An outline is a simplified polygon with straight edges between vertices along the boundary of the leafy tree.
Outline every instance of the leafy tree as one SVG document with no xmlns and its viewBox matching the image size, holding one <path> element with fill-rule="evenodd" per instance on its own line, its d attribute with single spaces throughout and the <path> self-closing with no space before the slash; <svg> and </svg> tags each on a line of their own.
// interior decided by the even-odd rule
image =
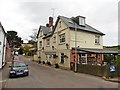
<svg viewBox="0 0 120 90">
<path fill-rule="evenodd" d="M 27 45 L 24 46 L 24 52 L 26 56 L 30 51 L 30 47 Z"/>
<path fill-rule="evenodd" d="M 18 51 L 20 55 L 22 55 L 24 50 L 21 46 L 20 49 Z"/>
<path fill-rule="evenodd" d="M 118 45 L 118 50 L 120 50 L 120 45 Z"/>
<path fill-rule="evenodd" d="M 19 38 L 16 31 L 7 31 L 7 39 L 11 47 L 16 47 L 16 48 L 20 47 L 23 42 L 23 41 L 20 36 Z"/>
</svg>

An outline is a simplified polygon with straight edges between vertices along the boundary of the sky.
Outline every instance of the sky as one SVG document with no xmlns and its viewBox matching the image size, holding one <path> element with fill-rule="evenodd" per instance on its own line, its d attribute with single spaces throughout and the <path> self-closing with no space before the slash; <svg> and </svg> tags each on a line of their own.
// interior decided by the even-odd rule
<svg viewBox="0 0 120 90">
<path fill-rule="evenodd" d="M 40 25 L 44 25 L 45 26 L 48 21 L 49 16 L 54 16 L 54 23 L 59 15 L 71 18 L 72 17 L 78 16 L 78 15 L 86 17 L 86 23 L 91 26 L 107 35 L 105 35 L 103 38 L 103 45 L 106 46 L 113 46 L 118 45 L 118 4 L 119 0 L 0 0 L 0 20 L 6 32 L 12 30 L 16 31 L 18 32 L 18 36 L 22 38 L 25 41 L 23 42 L 27 42 L 27 40 L 30 40 L 30 37 L 28 36 L 32 35 L 35 30 L 38 31 Z M 53 10 L 54 8 L 54 12 Z"/>
</svg>

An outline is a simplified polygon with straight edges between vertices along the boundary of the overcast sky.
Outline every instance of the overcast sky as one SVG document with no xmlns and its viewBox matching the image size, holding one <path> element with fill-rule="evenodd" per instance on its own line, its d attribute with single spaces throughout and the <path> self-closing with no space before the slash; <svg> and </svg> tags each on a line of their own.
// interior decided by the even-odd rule
<svg viewBox="0 0 120 90">
<path fill-rule="evenodd" d="M 28 39 L 30 39 L 29 36 L 32 35 L 33 31 L 33 29 L 38 29 L 40 25 L 46 25 L 47 22 L 48 24 L 48 18 L 49 16 L 53 16 L 53 7 L 54 9 L 54 22 L 55 22 L 58 15 L 69 17 L 69 18 L 73 16 L 78 16 L 78 15 L 86 17 L 86 23 L 91 26 L 106 34 L 103 39 L 103 45 L 109 46 L 118 44 L 118 1 L 120 0 L 0 0 L 0 20 L 6 32 L 7 31 L 13 30 L 17 31 L 19 36 L 25 41 Z"/>
</svg>

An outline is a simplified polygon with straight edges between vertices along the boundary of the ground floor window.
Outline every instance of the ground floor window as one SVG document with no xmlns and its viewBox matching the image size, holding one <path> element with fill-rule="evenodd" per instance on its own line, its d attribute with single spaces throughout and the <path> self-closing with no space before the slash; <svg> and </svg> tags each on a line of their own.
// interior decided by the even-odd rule
<svg viewBox="0 0 120 90">
<path fill-rule="evenodd" d="M 87 54 L 80 54 L 79 57 L 79 63 L 86 64 L 87 64 Z"/>
<path fill-rule="evenodd" d="M 79 54 L 79 61 L 78 59 L 79 62 L 77 63 L 86 64 L 90 64 L 94 65 L 101 64 L 103 60 L 102 54 Z"/>
<path fill-rule="evenodd" d="M 64 53 L 61 53 L 61 57 L 60 55 L 61 59 L 60 57 L 61 61 L 61 64 L 65 63 L 64 62 Z"/>
</svg>

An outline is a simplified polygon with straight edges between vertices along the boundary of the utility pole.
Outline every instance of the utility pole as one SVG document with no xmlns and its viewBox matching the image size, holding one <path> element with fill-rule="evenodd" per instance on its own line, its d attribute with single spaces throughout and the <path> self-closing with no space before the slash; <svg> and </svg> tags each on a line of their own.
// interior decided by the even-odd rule
<svg viewBox="0 0 120 90">
<path fill-rule="evenodd" d="M 54 24 L 54 19 L 55 15 L 54 17 L 55 9 L 56 8 L 52 8 L 52 12 L 53 22 Z"/>
<path fill-rule="evenodd" d="M 77 26 L 75 22 L 75 72 L 77 72 Z"/>
</svg>

